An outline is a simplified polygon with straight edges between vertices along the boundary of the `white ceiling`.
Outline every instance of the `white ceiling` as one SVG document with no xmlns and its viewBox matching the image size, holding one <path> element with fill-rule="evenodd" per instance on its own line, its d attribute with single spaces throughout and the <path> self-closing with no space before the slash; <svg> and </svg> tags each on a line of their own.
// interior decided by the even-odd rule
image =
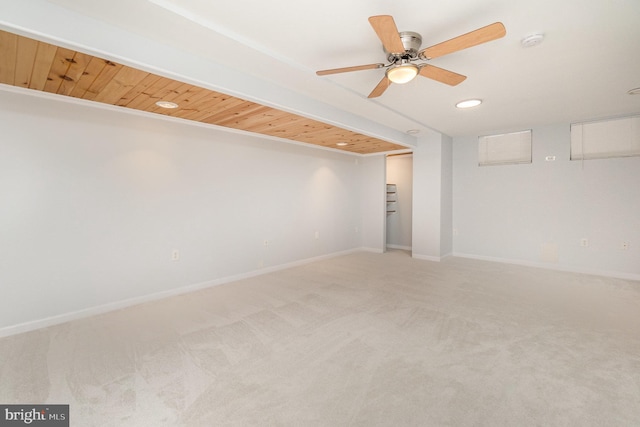
<svg viewBox="0 0 640 427">
<path fill-rule="evenodd" d="M 420 0 L 327 0 L 319 1 L 291 0 L 250 0 L 228 1 L 194 0 L 48 0 L 77 14 L 75 20 L 97 19 L 118 28 L 251 74 L 284 89 L 401 132 L 411 129 L 432 129 L 454 136 L 520 129 L 542 124 L 565 123 L 636 113 L 640 112 L 640 95 L 628 96 L 627 91 L 640 86 L 640 0 L 484 0 L 454 0 L 431 2 Z M 504 38 L 432 60 L 431 64 L 469 76 L 460 86 L 452 87 L 421 77 L 405 85 L 393 85 L 379 98 L 371 100 L 366 97 L 382 77 L 384 70 L 371 70 L 321 77 L 315 75 L 315 70 L 385 62 L 380 42 L 368 22 L 367 17 L 381 14 L 392 15 L 400 31 L 415 31 L 422 35 L 424 48 L 497 21 L 503 22 L 508 32 Z M 526 49 L 519 44 L 523 37 L 538 32 L 546 34 L 543 44 Z M 454 108 L 455 102 L 469 98 L 483 98 L 483 106 L 464 111 Z"/>
</svg>

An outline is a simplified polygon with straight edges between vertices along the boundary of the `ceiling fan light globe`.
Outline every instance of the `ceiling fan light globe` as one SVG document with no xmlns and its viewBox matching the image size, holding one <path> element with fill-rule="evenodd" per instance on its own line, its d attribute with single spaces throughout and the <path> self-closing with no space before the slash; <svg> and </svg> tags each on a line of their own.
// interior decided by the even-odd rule
<svg viewBox="0 0 640 427">
<path fill-rule="evenodd" d="M 403 64 L 388 69 L 386 73 L 387 78 L 392 82 L 398 84 L 404 84 L 414 79 L 417 75 L 419 70 L 417 66 L 413 64 Z"/>
</svg>

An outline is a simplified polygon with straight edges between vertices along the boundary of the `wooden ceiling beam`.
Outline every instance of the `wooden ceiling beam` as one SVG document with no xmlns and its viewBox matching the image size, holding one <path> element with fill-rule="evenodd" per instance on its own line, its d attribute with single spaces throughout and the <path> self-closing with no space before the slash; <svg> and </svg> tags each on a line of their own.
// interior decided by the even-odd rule
<svg viewBox="0 0 640 427">
<path fill-rule="evenodd" d="M 0 83 L 21 87 L 154 113 L 266 135 L 362 154 L 403 149 L 403 146 L 367 136 L 312 119 L 194 85 L 178 81 L 80 52 L 24 37 L 0 30 Z M 172 101 L 179 105 L 177 109 L 164 109 L 155 105 L 159 100 Z M 336 146 L 336 142 L 348 142 L 346 147 Z"/>
</svg>

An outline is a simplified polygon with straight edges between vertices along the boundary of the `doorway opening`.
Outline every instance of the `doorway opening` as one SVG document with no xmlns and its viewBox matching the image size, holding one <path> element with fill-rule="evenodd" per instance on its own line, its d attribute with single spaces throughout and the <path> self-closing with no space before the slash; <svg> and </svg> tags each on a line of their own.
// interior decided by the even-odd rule
<svg viewBox="0 0 640 427">
<path fill-rule="evenodd" d="M 386 212 L 386 249 L 403 250 L 411 252 L 412 248 L 412 206 L 413 184 L 413 157 L 411 153 L 408 154 L 388 155 L 386 159 L 386 179 L 387 187 Z"/>
</svg>

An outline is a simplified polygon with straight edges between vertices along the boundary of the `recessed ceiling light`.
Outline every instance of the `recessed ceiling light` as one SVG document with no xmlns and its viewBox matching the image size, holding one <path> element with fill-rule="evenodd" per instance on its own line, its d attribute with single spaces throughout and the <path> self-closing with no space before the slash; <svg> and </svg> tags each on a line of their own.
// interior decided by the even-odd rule
<svg viewBox="0 0 640 427">
<path fill-rule="evenodd" d="M 339 142 L 335 144 L 338 146 L 346 146 L 349 144 L 346 142 Z"/>
<path fill-rule="evenodd" d="M 523 38 L 521 41 L 521 45 L 526 48 L 535 46 L 539 44 L 543 41 L 545 35 L 541 34 L 533 34 Z"/>
<path fill-rule="evenodd" d="M 461 109 L 470 108 L 480 105 L 483 101 L 479 99 L 471 99 L 469 100 L 461 101 L 456 104 L 456 107 Z"/>
<path fill-rule="evenodd" d="M 640 87 L 629 90 L 628 93 L 630 95 L 640 95 Z"/>
<path fill-rule="evenodd" d="M 421 131 L 418 129 L 410 129 L 405 132 L 410 135 L 415 135 L 419 133 Z"/>
<path fill-rule="evenodd" d="M 162 108 L 173 109 L 178 108 L 178 104 L 168 101 L 158 101 L 154 104 Z"/>
</svg>

